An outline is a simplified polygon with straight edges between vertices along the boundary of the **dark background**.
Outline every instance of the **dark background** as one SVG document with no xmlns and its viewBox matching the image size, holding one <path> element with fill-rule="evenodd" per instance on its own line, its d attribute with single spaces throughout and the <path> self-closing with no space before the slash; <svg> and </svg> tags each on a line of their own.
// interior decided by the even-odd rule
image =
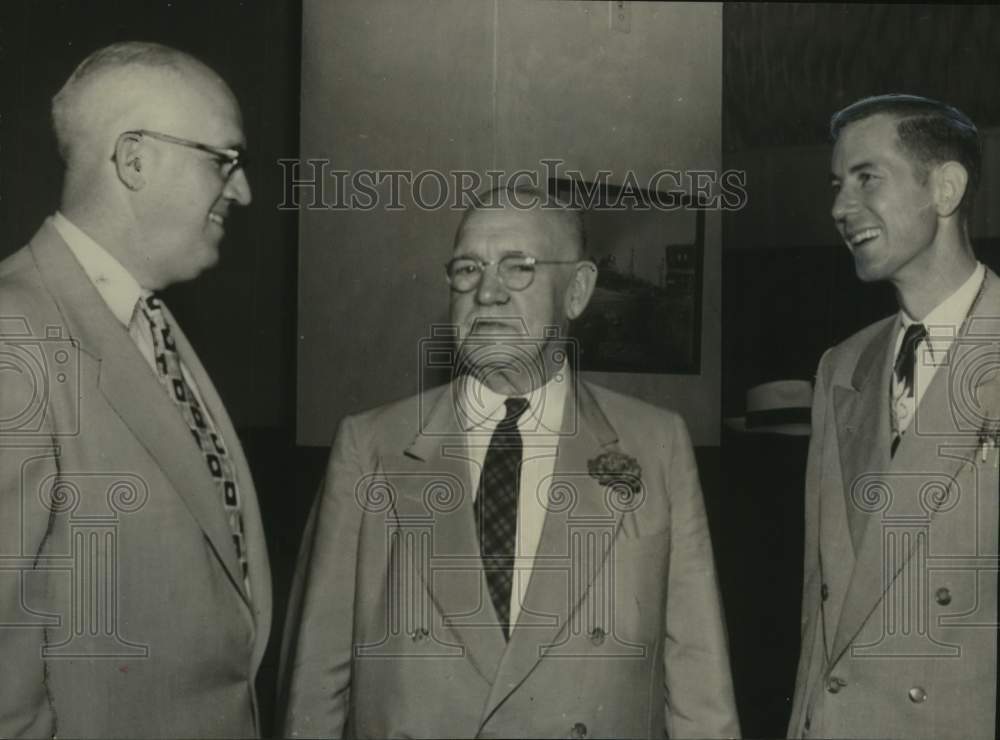
<svg viewBox="0 0 1000 740">
<path fill-rule="evenodd" d="M 103 45 L 123 39 L 152 39 L 189 50 L 226 78 L 241 102 L 253 163 L 248 173 L 255 202 L 229 219 L 221 267 L 165 296 L 218 387 L 235 422 L 253 468 L 268 537 L 275 583 L 275 619 L 272 644 L 258 680 L 266 730 L 272 726 L 276 665 L 286 597 L 301 527 L 325 460 L 326 449 L 294 446 L 297 213 L 278 211 L 285 187 L 277 159 L 298 156 L 301 3 L 241 0 L 103 1 L 3 0 L 0 15 L 0 258 L 23 245 L 58 204 L 61 170 L 48 120 L 49 101 L 84 55 Z M 747 170 L 749 201 L 742 213 L 724 215 L 723 306 L 723 408 L 726 415 L 740 415 L 748 386 L 780 378 L 811 378 L 822 350 L 896 307 L 885 286 L 861 286 L 829 222 L 826 123 L 831 112 L 863 95 L 903 90 L 943 98 L 965 110 L 982 128 L 1000 125 L 1000 99 L 994 85 L 1000 74 L 1000 12 L 986 6 L 850 6 L 842 4 L 727 4 L 724 10 L 723 119 L 725 165 Z M 802 544 L 802 491 L 806 438 L 724 432 L 721 446 L 697 449 L 726 607 L 735 684 L 744 732 L 749 738 L 784 735 L 797 658 Z M 999 231 L 981 201 L 974 234 L 981 259 L 996 268 Z"/>
</svg>

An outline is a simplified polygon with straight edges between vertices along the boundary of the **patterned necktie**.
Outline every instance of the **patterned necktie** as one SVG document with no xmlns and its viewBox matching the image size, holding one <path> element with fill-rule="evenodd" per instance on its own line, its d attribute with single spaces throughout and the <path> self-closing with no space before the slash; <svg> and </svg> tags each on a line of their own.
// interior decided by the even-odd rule
<svg viewBox="0 0 1000 740">
<path fill-rule="evenodd" d="M 222 497 L 225 515 L 231 531 L 247 594 L 250 594 L 246 551 L 240 497 L 234 467 L 220 434 L 216 429 L 210 415 L 203 411 L 195 393 L 185 378 L 177 349 L 162 302 L 155 296 L 151 295 L 140 298 L 138 305 L 149 324 L 153 342 L 155 363 L 160 380 L 179 409 L 193 436 L 195 443 L 203 454 L 210 473 L 217 486 Z"/>
<path fill-rule="evenodd" d="M 517 524 L 517 512 L 523 444 L 516 422 L 529 406 L 526 398 L 508 398 L 505 402 L 506 414 L 493 433 L 485 458 L 474 508 L 476 520 L 479 527 L 481 557 L 491 598 L 497 613 L 504 638 L 509 640 L 510 627 L 509 623 Z"/>
<path fill-rule="evenodd" d="M 894 366 L 896 386 L 892 401 L 893 437 L 890 452 L 893 457 L 900 442 L 903 433 L 908 426 L 909 418 L 915 411 L 915 375 L 917 346 L 929 335 L 923 324 L 915 323 L 907 327 Z"/>
</svg>

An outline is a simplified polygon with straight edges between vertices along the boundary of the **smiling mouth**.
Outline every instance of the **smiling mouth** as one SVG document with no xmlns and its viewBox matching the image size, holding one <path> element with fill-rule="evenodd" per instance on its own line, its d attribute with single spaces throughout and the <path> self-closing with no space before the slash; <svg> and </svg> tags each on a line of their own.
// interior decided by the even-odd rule
<svg viewBox="0 0 1000 740">
<path fill-rule="evenodd" d="M 211 212 L 208 217 L 209 221 L 213 222 L 221 227 L 224 227 L 224 216 L 217 213 Z"/>
<path fill-rule="evenodd" d="M 863 229 L 852 233 L 845 234 L 845 240 L 850 248 L 855 249 L 860 247 L 878 237 L 881 233 L 881 229 L 872 227 Z"/>
</svg>

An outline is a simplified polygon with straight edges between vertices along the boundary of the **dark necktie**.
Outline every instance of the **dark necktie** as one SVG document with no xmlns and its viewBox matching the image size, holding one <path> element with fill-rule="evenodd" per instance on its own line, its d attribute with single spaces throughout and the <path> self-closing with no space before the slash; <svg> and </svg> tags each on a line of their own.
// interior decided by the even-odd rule
<svg viewBox="0 0 1000 740">
<path fill-rule="evenodd" d="M 915 323 L 908 326 L 905 331 L 901 346 L 894 365 L 897 387 L 902 389 L 902 395 L 908 398 L 914 398 L 915 388 L 916 347 L 927 337 L 927 331 L 923 324 Z M 894 455 L 900 442 L 903 431 L 900 427 L 896 414 L 895 406 L 892 410 L 894 422 L 894 433 L 891 446 L 891 455 Z"/>
<path fill-rule="evenodd" d="M 220 434 L 215 427 L 209 414 L 204 412 L 192 388 L 185 379 L 176 345 L 162 302 L 155 296 L 150 295 L 139 299 L 138 305 L 149 326 L 153 340 L 155 363 L 160 380 L 179 409 L 192 434 L 193 439 L 204 457 L 210 473 L 220 492 L 225 513 L 232 535 L 246 590 L 249 595 L 249 579 L 240 498 L 234 467 Z"/>
<path fill-rule="evenodd" d="M 505 402 L 506 414 L 493 433 L 483 464 L 474 510 L 479 532 L 480 550 L 490 596 L 496 610 L 505 639 L 509 639 L 510 626 L 509 621 L 517 525 L 517 511 L 523 444 L 516 422 L 528 407 L 527 398 L 508 398 Z"/>
</svg>

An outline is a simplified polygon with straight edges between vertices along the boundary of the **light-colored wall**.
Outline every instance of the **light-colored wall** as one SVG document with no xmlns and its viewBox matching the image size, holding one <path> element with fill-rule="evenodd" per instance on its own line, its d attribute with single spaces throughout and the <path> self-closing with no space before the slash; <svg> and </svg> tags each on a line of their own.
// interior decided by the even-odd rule
<svg viewBox="0 0 1000 740">
<path fill-rule="evenodd" d="M 611 3 L 534 0 L 410 2 L 406 0 L 306 0 L 304 7 L 301 158 L 329 158 L 336 169 L 440 170 L 539 169 L 542 158 L 562 158 L 566 168 L 614 170 L 618 181 L 629 168 L 644 182 L 658 169 L 718 170 L 721 165 L 721 7 L 716 4 L 628 3 L 628 31 L 612 29 Z M 434 322 L 446 322 L 448 297 L 442 271 L 461 212 L 449 209 L 421 210 L 404 200 L 404 211 L 302 209 L 300 220 L 298 396 L 298 441 L 303 444 L 327 444 L 340 417 L 412 393 L 420 389 L 420 346 Z M 721 226 L 718 212 L 708 213 L 702 317 L 702 370 L 700 375 L 587 374 L 597 382 L 679 410 L 689 422 L 696 445 L 718 445 L 719 427 Z"/>
</svg>

